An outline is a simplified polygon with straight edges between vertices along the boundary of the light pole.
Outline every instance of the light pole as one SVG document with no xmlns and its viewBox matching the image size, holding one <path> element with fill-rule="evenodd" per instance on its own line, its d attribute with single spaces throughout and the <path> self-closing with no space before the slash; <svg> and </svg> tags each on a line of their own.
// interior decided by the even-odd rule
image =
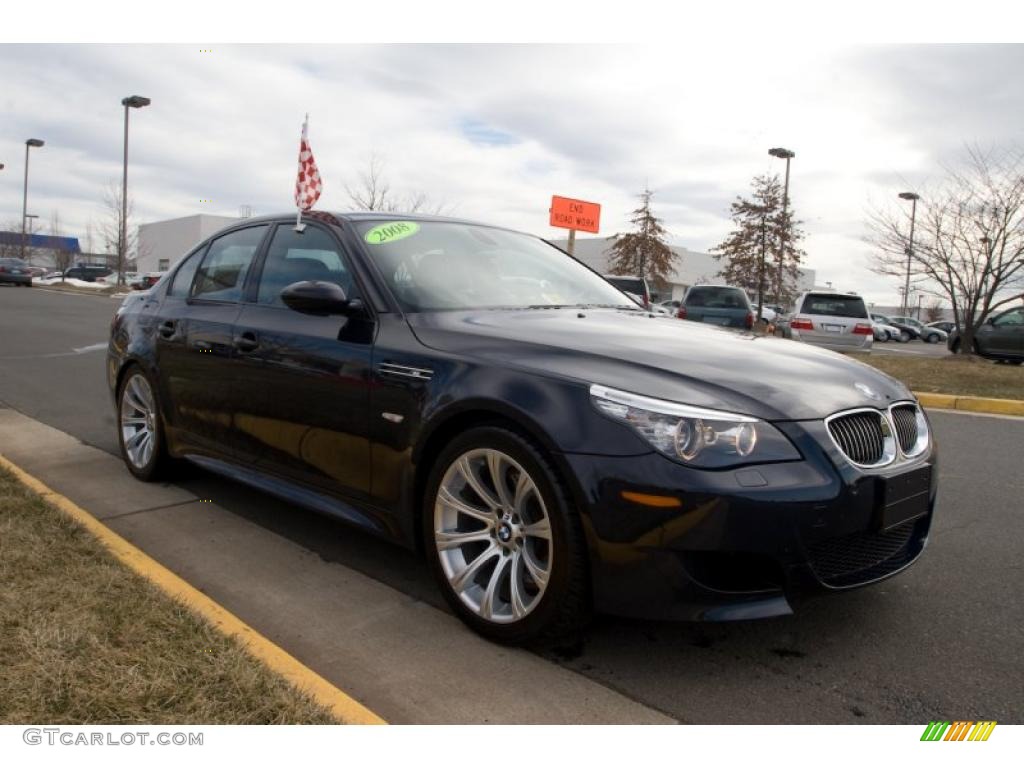
<svg viewBox="0 0 1024 768">
<path fill-rule="evenodd" d="M 757 321 L 761 322 L 763 315 L 765 280 L 765 260 L 766 238 L 766 215 L 767 209 L 761 208 L 761 245 L 758 278 L 758 314 Z"/>
<path fill-rule="evenodd" d="M 128 149 L 129 108 L 141 108 L 149 105 L 151 100 L 145 97 L 135 95 L 121 99 L 124 107 L 124 138 L 123 161 L 122 200 L 121 225 L 119 234 L 118 257 L 118 285 L 124 285 L 124 264 L 126 256 L 127 246 L 127 185 Z"/>
<path fill-rule="evenodd" d="M 790 160 L 795 157 L 795 152 L 781 147 L 769 149 L 769 155 L 786 160 L 786 164 L 782 216 L 782 226 L 780 230 L 780 237 L 778 275 L 778 294 L 776 298 L 777 303 L 782 304 L 783 278 L 783 269 L 785 252 L 786 222 L 786 216 L 788 205 L 788 192 L 790 172 Z"/>
<path fill-rule="evenodd" d="M 24 218 L 27 222 L 27 240 L 30 244 L 34 226 L 34 220 L 39 219 L 38 215 L 32 214 L 26 214 Z M 27 250 L 28 256 L 27 261 L 31 264 L 32 251 L 29 247 Z"/>
<path fill-rule="evenodd" d="M 912 192 L 903 192 L 898 195 L 901 199 L 912 201 L 912 208 L 909 244 L 906 250 L 907 260 L 907 266 L 904 290 L 904 304 L 902 313 L 905 317 L 909 312 L 909 294 L 910 276 L 913 250 L 914 234 L 916 215 L 916 205 L 919 195 Z"/>
<path fill-rule="evenodd" d="M 24 261 L 26 245 L 26 226 L 27 204 L 27 194 L 29 163 L 29 154 L 30 148 L 34 147 L 38 148 L 44 146 L 45 141 L 37 139 L 31 138 L 26 141 L 24 178 L 23 201 L 22 230 L 20 256 Z"/>
</svg>

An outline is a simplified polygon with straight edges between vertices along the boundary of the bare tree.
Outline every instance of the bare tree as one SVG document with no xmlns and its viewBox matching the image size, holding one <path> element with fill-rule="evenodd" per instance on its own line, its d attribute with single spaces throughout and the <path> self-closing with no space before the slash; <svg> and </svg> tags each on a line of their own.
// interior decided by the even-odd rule
<svg viewBox="0 0 1024 768">
<path fill-rule="evenodd" d="M 20 258 L 21 254 L 21 223 L 16 221 L 11 221 L 2 227 L 3 231 L 17 234 L 18 238 L 11 238 L 10 242 L 0 242 L 0 258 Z"/>
<path fill-rule="evenodd" d="M 941 302 L 937 299 L 936 299 L 925 307 L 925 314 L 927 323 L 937 322 L 943 319 L 943 308 Z"/>
<path fill-rule="evenodd" d="M 63 273 L 70 267 L 75 254 L 61 243 L 58 243 L 54 250 L 54 265 L 56 270 L 62 273 L 61 282 L 64 282 Z M 60 238 L 64 237 L 62 226 L 60 220 L 59 212 L 55 210 L 51 212 L 50 229 L 50 233 L 53 237 Z"/>
<path fill-rule="evenodd" d="M 116 267 L 121 235 L 122 211 L 120 183 L 111 181 L 105 189 L 102 198 L 102 214 L 98 225 L 99 235 L 107 261 L 107 265 Z M 127 203 L 126 234 L 126 246 L 124 250 L 124 262 L 122 266 L 125 270 L 129 261 L 136 261 L 146 254 L 140 253 L 138 226 L 134 212 L 133 199 L 129 196 Z M 91 227 L 89 234 L 91 240 Z M 113 260 L 114 264 L 109 263 Z"/>
<path fill-rule="evenodd" d="M 869 242 L 877 248 L 874 258 L 875 267 L 884 274 L 904 278 L 909 264 L 911 278 L 917 290 L 945 299 L 951 304 L 955 321 L 961 332 L 960 352 L 972 354 L 976 331 L 993 310 L 1024 297 L 1024 150 L 1016 147 L 984 151 L 976 147 L 968 147 L 961 165 L 945 168 L 945 179 L 920 192 L 914 243 L 910 248 L 908 211 L 877 207 L 868 214 Z"/>
<path fill-rule="evenodd" d="M 397 193 L 393 192 L 385 172 L 386 160 L 375 152 L 369 156 L 366 169 L 359 173 L 357 183 L 353 186 L 346 183 L 345 188 L 353 210 L 376 211 L 392 213 L 426 213 L 440 215 L 450 211 L 451 206 L 442 201 L 434 201 L 423 191 Z"/>
</svg>

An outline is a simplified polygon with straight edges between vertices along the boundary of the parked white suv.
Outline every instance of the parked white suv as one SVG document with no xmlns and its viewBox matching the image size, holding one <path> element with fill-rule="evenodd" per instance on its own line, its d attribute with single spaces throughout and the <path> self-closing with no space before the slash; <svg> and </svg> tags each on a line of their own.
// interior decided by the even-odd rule
<svg viewBox="0 0 1024 768">
<path fill-rule="evenodd" d="M 855 294 L 826 291 L 810 291 L 801 295 L 794 305 L 794 311 L 783 320 L 776 320 L 776 335 L 839 351 L 870 350 L 874 339 L 874 331 L 872 321 L 862 298 Z"/>
</svg>

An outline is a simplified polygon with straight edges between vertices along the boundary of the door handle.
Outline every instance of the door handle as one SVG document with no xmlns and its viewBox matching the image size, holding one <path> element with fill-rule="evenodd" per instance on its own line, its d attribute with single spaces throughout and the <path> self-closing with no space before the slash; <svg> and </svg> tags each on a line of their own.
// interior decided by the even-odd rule
<svg viewBox="0 0 1024 768">
<path fill-rule="evenodd" d="M 247 352 L 255 350 L 259 345 L 259 341 L 256 333 L 251 331 L 247 331 L 236 335 L 234 338 L 234 345 L 236 349 L 242 352 Z"/>
<path fill-rule="evenodd" d="M 176 328 L 175 320 L 167 320 L 160 324 L 158 331 L 163 338 L 168 339 L 174 336 Z"/>
</svg>

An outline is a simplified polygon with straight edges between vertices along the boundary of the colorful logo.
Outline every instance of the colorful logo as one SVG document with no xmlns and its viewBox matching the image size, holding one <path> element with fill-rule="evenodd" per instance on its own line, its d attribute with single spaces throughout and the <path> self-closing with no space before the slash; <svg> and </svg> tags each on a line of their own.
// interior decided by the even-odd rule
<svg viewBox="0 0 1024 768">
<path fill-rule="evenodd" d="M 996 721 L 955 721 L 951 723 L 947 721 L 932 721 L 927 726 L 920 740 L 925 741 L 987 741 L 992 732 L 997 724 Z"/>
</svg>

